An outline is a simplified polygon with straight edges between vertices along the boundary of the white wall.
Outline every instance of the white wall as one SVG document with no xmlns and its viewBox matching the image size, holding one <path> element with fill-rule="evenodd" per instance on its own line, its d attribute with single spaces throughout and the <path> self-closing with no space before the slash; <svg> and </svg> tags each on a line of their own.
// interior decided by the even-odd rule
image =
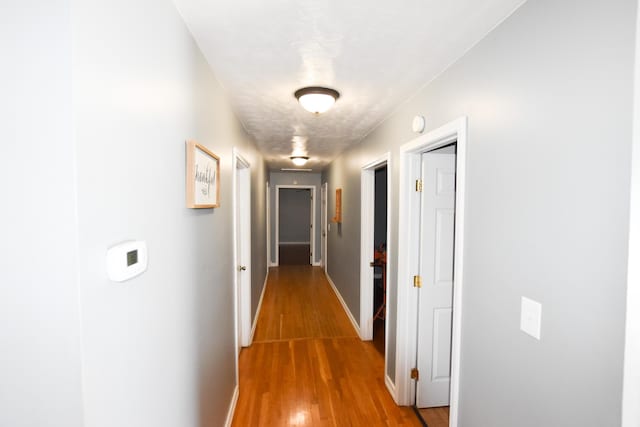
<svg viewBox="0 0 640 427">
<path fill-rule="evenodd" d="M 0 192 L 2 199 L 0 214 L 0 425 L 15 427 L 76 427 L 82 425 L 82 404 L 80 370 L 79 311 L 77 289 L 77 264 L 74 177 L 74 156 L 71 127 L 71 27 L 68 1 L 11 0 L 3 3 L 0 18 L 0 49 L 3 58 L 0 82 Z"/>
<path fill-rule="evenodd" d="M 462 315 L 462 338 L 460 426 L 620 426 L 626 287 L 633 72 L 637 1 L 594 2 L 530 0 L 453 65 L 402 106 L 362 142 L 335 160 L 324 174 L 330 192 L 343 187 L 343 225 L 329 231 L 329 274 L 357 319 L 359 300 L 359 227 L 360 166 L 391 150 L 393 168 L 388 172 L 393 188 L 390 252 L 397 254 L 398 152 L 400 145 L 416 137 L 410 125 L 415 114 L 427 117 L 427 132 L 464 115 L 469 118 L 469 129 L 465 242 L 465 291 Z M 538 342 L 519 331 L 520 296 L 527 296 L 542 303 L 542 339 Z M 390 344 L 389 374 L 394 376 L 395 310 L 390 310 L 388 339 Z M 394 307 L 398 285 L 395 268 L 389 271 L 388 304 Z"/>
<path fill-rule="evenodd" d="M 132 427 L 223 426 L 235 387 L 235 349 L 233 295 L 231 161 L 235 144 L 255 169 L 253 185 L 264 188 L 264 171 L 261 158 L 233 115 L 221 89 L 171 1 L 167 0 L 78 0 L 73 2 L 74 103 L 78 190 L 80 289 L 83 320 L 84 376 L 86 425 L 93 427 Z M 196 139 L 221 157 L 221 207 L 216 209 L 197 210 L 185 209 L 185 139 Z M 149 271 L 127 283 L 109 282 L 104 269 L 106 248 L 127 239 L 146 239 L 149 253 Z M 254 228 L 257 237 L 263 230 L 264 226 Z M 265 268 L 257 268 L 264 281 Z"/>
</svg>

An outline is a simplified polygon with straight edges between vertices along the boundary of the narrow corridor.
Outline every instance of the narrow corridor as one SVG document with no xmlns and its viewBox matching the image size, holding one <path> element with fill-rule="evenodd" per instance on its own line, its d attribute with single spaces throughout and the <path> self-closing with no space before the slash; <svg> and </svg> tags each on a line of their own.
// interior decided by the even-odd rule
<svg viewBox="0 0 640 427">
<path fill-rule="evenodd" d="M 240 352 L 240 392 L 233 423 L 236 427 L 251 426 L 421 426 L 420 422 L 410 407 L 397 407 L 384 385 L 384 359 L 371 343 L 361 341 L 331 288 L 321 268 L 308 266 L 286 266 L 271 269 L 252 346 Z"/>
</svg>

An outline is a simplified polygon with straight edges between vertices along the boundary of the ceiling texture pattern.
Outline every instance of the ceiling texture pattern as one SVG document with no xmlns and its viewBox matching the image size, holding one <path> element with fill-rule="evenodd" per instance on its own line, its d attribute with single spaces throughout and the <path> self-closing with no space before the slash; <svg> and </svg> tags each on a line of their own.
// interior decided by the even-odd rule
<svg viewBox="0 0 640 427">
<path fill-rule="evenodd" d="M 455 61 L 522 4 L 524 0 L 402 0 L 396 1 L 366 0 L 174 0 L 187 25 L 228 95 L 238 117 L 264 155 L 270 169 L 291 168 L 290 155 L 307 155 L 311 158 L 305 167 L 320 171 L 347 147 L 360 141 L 401 104 Z M 340 98 L 328 112 L 318 115 L 307 112 L 298 103 L 293 94 L 298 89 L 306 86 L 326 86 L 340 91 Z"/>
</svg>

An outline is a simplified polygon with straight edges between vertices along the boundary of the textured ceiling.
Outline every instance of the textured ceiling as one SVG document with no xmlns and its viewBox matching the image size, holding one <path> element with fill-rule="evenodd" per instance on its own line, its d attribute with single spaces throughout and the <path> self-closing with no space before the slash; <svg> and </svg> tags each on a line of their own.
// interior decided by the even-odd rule
<svg viewBox="0 0 640 427">
<path fill-rule="evenodd" d="M 524 0 L 408 0 L 404 1 L 358 0 L 174 0 L 180 12 L 222 85 L 226 88 L 236 113 L 246 129 L 255 139 L 271 169 L 294 167 L 288 158 L 294 153 L 311 156 L 307 166 L 319 171 L 348 146 L 358 142 L 390 114 L 395 108 L 457 59 L 521 4 Z M 301 109 L 292 93 L 303 86 L 327 86 L 339 91 L 342 95 L 332 109 L 320 116 Z"/>
</svg>

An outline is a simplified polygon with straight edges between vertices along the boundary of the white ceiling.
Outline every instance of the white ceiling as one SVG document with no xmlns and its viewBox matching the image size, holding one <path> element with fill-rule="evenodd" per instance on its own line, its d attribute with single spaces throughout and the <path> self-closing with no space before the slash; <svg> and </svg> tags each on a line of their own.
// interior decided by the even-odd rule
<svg viewBox="0 0 640 427">
<path fill-rule="evenodd" d="M 311 157 L 307 166 L 319 171 L 348 146 L 358 142 L 390 114 L 394 109 L 461 56 L 500 22 L 522 4 L 521 0 L 335 0 L 174 0 L 180 12 L 222 85 L 226 88 L 236 113 L 246 129 L 255 139 L 271 169 L 294 167 L 288 157 L 296 150 Z M 338 90 L 341 96 L 332 109 L 320 116 L 301 109 L 292 93 L 303 86 L 326 86 Z M 294 144 L 294 136 L 302 137 Z"/>
</svg>

